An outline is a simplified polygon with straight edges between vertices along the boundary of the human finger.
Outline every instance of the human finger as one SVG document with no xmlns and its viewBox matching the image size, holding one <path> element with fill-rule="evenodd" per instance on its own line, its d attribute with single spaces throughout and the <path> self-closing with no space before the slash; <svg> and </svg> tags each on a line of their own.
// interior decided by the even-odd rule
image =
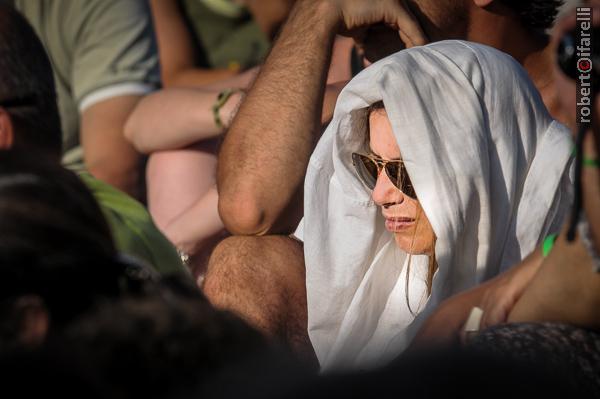
<svg viewBox="0 0 600 399">
<path fill-rule="evenodd" d="M 410 10 L 404 0 L 401 4 L 394 1 L 395 7 L 392 7 L 393 11 L 386 19 L 385 22 L 394 26 L 399 32 L 401 38 L 405 43 L 407 47 L 411 47 L 425 45 L 428 41 L 427 37 L 424 32 L 420 24 L 414 14 Z"/>
</svg>

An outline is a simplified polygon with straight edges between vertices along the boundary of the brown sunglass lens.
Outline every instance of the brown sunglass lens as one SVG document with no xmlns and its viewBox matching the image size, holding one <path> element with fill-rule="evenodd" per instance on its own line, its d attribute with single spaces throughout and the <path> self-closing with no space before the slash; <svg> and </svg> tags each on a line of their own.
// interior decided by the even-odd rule
<svg viewBox="0 0 600 399">
<path fill-rule="evenodd" d="M 390 162 L 385 165 L 386 172 L 391 181 L 395 184 L 395 186 L 399 189 L 406 195 L 410 197 L 415 198 L 415 193 L 411 182 L 405 167 L 403 163 L 399 162 Z"/>
<path fill-rule="evenodd" d="M 398 176 L 398 183 L 397 187 L 399 187 L 404 194 L 412 198 L 416 198 L 416 194 L 413 187 L 412 183 L 408 175 L 408 173 L 403 163 L 397 166 L 398 171 L 396 172 Z"/>
<path fill-rule="evenodd" d="M 359 175 L 363 181 L 370 189 L 374 189 L 377 180 L 378 174 L 378 168 L 376 164 L 369 158 L 363 155 L 356 154 L 355 164 Z"/>
<path fill-rule="evenodd" d="M 402 185 L 402 176 L 399 175 L 400 164 L 396 162 L 390 162 L 385 165 L 386 171 L 387 174 L 390 179 L 396 186 L 396 187 L 401 189 Z"/>
<path fill-rule="evenodd" d="M 394 185 L 406 195 L 413 198 L 417 198 L 403 163 L 391 161 L 386 163 L 385 164 L 386 173 Z M 353 156 L 353 160 L 359 176 L 370 190 L 375 188 L 379 172 L 379 165 L 369 157 L 359 154 L 354 153 Z"/>
</svg>

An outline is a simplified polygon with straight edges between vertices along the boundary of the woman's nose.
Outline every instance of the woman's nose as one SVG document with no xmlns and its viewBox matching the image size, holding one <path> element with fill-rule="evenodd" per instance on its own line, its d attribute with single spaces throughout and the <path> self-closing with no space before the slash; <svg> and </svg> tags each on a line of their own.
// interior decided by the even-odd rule
<svg viewBox="0 0 600 399">
<path fill-rule="evenodd" d="M 375 203 L 380 206 L 384 206 L 389 205 L 402 203 L 404 198 L 402 193 L 391 181 L 388 176 L 386 172 L 382 169 L 378 174 L 377 181 L 372 193 L 372 198 Z"/>
</svg>

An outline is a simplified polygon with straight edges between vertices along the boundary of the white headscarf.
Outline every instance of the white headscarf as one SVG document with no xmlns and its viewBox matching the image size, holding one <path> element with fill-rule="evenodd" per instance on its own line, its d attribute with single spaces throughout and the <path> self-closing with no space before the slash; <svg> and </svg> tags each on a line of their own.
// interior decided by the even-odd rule
<svg viewBox="0 0 600 399">
<path fill-rule="evenodd" d="M 364 368 L 382 364 L 394 358 L 405 349 L 425 318 L 443 299 L 482 282 L 520 261 L 535 248 L 548 233 L 558 230 L 570 202 L 569 164 L 572 145 L 569 130 L 551 118 L 539 94 L 520 65 L 508 55 L 486 46 L 461 41 L 447 41 L 402 51 L 372 65 L 352 80 L 340 95 L 332 121 L 311 157 L 305 184 L 305 213 L 303 235 L 306 266 L 309 335 L 323 369 Z M 383 101 L 408 172 L 420 202 L 437 236 L 435 251 L 439 268 L 434 278 L 431 297 L 427 298 L 426 280 L 428 259 L 424 255 L 412 257 L 409 292 L 411 309 L 419 313 L 416 319 L 408 309 L 405 288 L 407 255 L 395 243 L 392 234 L 386 231 L 380 209 L 372 201 L 371 192 L 361 183 L 352 165 L 351 152 L 362 151 L 364 132 L 353 131 L 351 112 L 365 108 L 379 100 Z"/>
</svg>

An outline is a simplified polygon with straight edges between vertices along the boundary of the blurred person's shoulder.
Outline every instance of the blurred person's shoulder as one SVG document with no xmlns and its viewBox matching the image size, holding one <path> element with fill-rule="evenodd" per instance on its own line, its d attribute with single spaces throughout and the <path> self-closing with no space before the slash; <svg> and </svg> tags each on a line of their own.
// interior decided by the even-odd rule
<svg viewBox="0 0 600 399">
<path fill-rule="evenodd" d="M 69 164 L 83 161 L 79 143 L 80 114 L 95 104 L 108 99 L 125 95 L 144 95 L 156 89 L 160 84 L 158 53 L 149 6 L 146 1 L 100 0 L 48 0 L 42 1 L 20 0 L 7 0 L 21 12 L 32 26 L 44 45 L 52 64 L 57 88 L 59 107 L 63 128 L 63 148 L 66 153 L 65 162 Z"/>
<path fill-rule="evenodd" d="M 76 101 L 81 112 L 92 100 L 85 97 L 95 90 L 117 84 L 139 82 L 155 86 L 160 83 L 159 74 L 157 49 L 149 6 L 145 1 L 101 0 L 87 0 L 83 1 L 61 0 L 31 1 L 27 0 L 10 0 L 18 11 L 22 13 L 33 27 L 45 46 L 50 56 L 59 86 L 65 84 Z"/>
<path fill-rule="evenodd" d="M 78 171 L 78 175 L 92 193 L 108 221 L 116 245 L 119 251 L 132 255 L 146 262 L 162 274 L 186 274 L 186 270 L 182 264 L 175 248 L 158 229 L 155 225 L 150 215 L 144 206 L 136 200 L 115 188 L 95 178 L 86 171 Z"/>
</svg>

